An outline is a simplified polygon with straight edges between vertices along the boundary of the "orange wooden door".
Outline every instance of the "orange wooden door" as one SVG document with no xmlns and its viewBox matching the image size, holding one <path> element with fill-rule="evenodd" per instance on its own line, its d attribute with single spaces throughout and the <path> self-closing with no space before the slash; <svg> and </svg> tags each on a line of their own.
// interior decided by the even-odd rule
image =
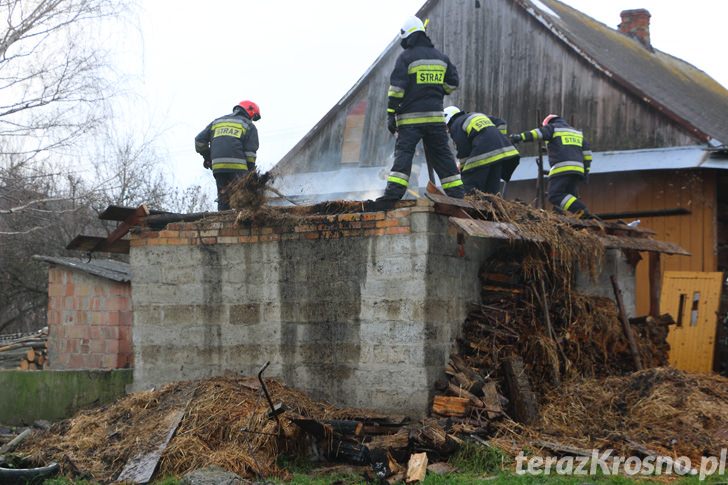
<svg viewBox="0 0 728 485">
<path fill-rule="evenodd" d="M 665 271 L 664 276 L 660 304 L 660 310 L 673 316 L 677 324 L 670 327 L 668 338 L 670 349 L 669 361 L 673 367 L 686 371 L 702 373 L 712 372 L 720 296 L 723 274 L 719 272 L 701 272 Z"/>
</svg>

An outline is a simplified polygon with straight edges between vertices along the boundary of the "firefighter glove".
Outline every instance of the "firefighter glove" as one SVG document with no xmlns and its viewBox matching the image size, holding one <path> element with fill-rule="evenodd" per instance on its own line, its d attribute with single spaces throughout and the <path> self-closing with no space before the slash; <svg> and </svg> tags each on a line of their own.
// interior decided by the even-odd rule
<svg viewBox="0 0 728 485">
<path fill-rule="evenodd" d="M 515 145 L 516 144 L 521 142 L 522 141 L 521 136 L 520 134 L 511 134 L 509 136 L 511 143 Z"/>
<path fill-rule="evenodd" d="M 397 130 L 396 120 L 396 116 L 394 114 L 390 114 L 388 117 L 388 122 L 387 127 L 391 134 L 395 134 Z"/>
<path fill-rule="evenodd" d="M 212 160 L 208 158 L 205 158 L 203 161 L 203 167 L 206 169 L 211 169 L 212 165 Z"/>
</svg>

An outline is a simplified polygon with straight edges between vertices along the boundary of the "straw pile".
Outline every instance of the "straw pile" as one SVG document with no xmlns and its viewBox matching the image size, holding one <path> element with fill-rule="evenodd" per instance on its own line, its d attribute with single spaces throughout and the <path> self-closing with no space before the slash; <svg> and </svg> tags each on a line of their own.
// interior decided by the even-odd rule
<svg viewBox="0 0 728 485">
<path fill-rule="evenodd" d="M 552 211 L 539 210 L 519 201 L 508 201 L 496 195 L 479 192 L 474 195 L 468 195 L 467 200 L 476 204 L 480 209 L 480 217 L 487 220 L 512 224 L 522 234 L 533 241 L 522 248 L 524 252 L 522 260 L 523 269 L 527 278 L 533 280 L 549 278 L 553 284 L 569 293 L 575 272 L 581 269 L 596 277 L 604 257 L 604 248 L 593 231 L 577 229 L 569 223 L 568 217 L 560 215 Z"/>
<path fill-rule="evenodd" d="M 273 380 L 266 380 L 273 402 L 283 402 L 289 410 L 281 420 L 283 430 L 279 439 L 277 421 L 267 419 L 269 407 L 259 390 L 257 380 L 239 377 L 222 377 L 200 381 L 186 382 L 169 385 L 160 390 L 132 394 L 107 407 L 81 412 L 71 419 L 55 424 L 48 432 L 30 439 L 20 452 L 29 454 L 36 460 L 52 460 L 60 462 L 64 475 L 88 475 L 94 480 L 111 481 L 119 474 L 130 457 L 159 445 L 156 439 L 149 443 L 149 436 L 159 436 L 161 419 L 173 409 L 185 409 L 184 415 L 176 433 L 161 458 L 158 476 L 171 474 L 177 476 L 204 466 L 217 465 L 245 477 L 266 476 L 286 477 L 286 472 L 277 466 L 276 459 L 280 451 L 294 453 L 304 442 L 301 432 L 286 418 L 298 416 L 319 419 L 342 419 L 355 416 L 372 416 L 371 412 L 335 408 L 325 403 L 313 401 L 304 393 L 287 388 Z"/>
<path fill-rule="evenodd" d="M 661 455 L 674 457 L 687 456 L 695 463 L 703 456 L 720 456 L 721 449 L 728 447 L 728 379 L 715 375 L 693 375 L 669 368 L 653 368 L 625 376 L 600 379 L 577 379 L 549 392 L 542 410 L 542 423 L 533 429 L 520 428 L 511 423 L 503 423 L 496 444 L 514 452 L 523 447 L 533 448 L 534 443 L 545 441 L 583 449 L 614 449 L 616 455 L 627 456 L 648 451 Z"/>
</svg>

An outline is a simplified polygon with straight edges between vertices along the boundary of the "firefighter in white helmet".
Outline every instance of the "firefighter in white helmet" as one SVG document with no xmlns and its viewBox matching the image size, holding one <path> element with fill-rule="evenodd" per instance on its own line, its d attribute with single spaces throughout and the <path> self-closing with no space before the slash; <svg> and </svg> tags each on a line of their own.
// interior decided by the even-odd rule
<svg viewBox="0 0 728 485">
<path fill-rule="evenodd" d="M 466 193 L 477 190 L 487 193 L 498 193 L 501 187 L 501 179 L 508 182 L 519 163 L 520 155 L 518 151 L 507 136 L 507 126 L 505 121 L 494 116 L 476 112 L 465 112 L 454 106 L 445 107 L 445 121 L 457 149 L 457 156 L 461 161 L 461 172 L 464 188 Z"/>
<path fill-rule="evenodd" d="M 417 144 L 422 140 L 428 163 L 437 173 L 443 188 L 448 195 L 459 198 L 464 196 L 462 181 L 449 145 L 447 130 L 443 116 L 443 97 L 458 88 L 459 80 L 457 70 L 448 57 L 435 48 L 425 32 L 425 25 L 418 17 L 410 17 L 404 23 L 400 31 L 401 45 L 404 50 L 398 58 L 390 78 L 388 110 L 388 129 L 397 136 L 395 147 L 395 159 L 382 200 L 399 200 L 406 193 L 409 183 L 413 158 Z"/>
</svg>

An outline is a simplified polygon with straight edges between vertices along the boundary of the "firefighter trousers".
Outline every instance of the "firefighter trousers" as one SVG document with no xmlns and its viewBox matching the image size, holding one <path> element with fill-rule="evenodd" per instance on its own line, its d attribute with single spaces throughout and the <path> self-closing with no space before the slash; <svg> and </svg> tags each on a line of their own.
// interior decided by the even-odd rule
<svg viewBox="0 0 728 485">
<path fill-rule="evenodd" d="M 584 177 L 579 174 L 566 174 L 554 176 L 549 178 L 548 193 L 548 201 L 558 210 L 586 216 L 590 215 L 586 205 L 578 198 L 578 187 Z"/>
<path fill-rule="evenodd" d="M 501 162 L 494 163 L 468 170 L 462 172 L 463 187 L 466 193 L 470 193 L 476 190 L 486 193 L 495 194 L 499 193 L 501 189 L 501 182 L 503 163 Z"/>
<path fill-rule="evenodd" d="M 399 200 L 405 195 L 409 182 L 415 150 L 418 142 L 422 140 L 427 161 L 437 174 L 446 194 L 455 198 L 464 198 L 464 192 L 461 177 L 456 165 L 454 156 L 449 145 L 449 136 L 445 123 L 433 123 L 429 124 L 399 126 L 395 147 L 395 159 L 384 194 L 379 200 Z"/>
<path fill-rule="evenodd" d="M 239 170 L 241 171 L 229 172 L 223 172 L 213 173 L 216 183 L 218 197 L 217 199 L 218 211 L 228 210 L 231 208 L 229 199 L 228 186 L 234 182 L 239 178 L 245 176 L 249 172 L 246 170 Z"/>
</svg>

